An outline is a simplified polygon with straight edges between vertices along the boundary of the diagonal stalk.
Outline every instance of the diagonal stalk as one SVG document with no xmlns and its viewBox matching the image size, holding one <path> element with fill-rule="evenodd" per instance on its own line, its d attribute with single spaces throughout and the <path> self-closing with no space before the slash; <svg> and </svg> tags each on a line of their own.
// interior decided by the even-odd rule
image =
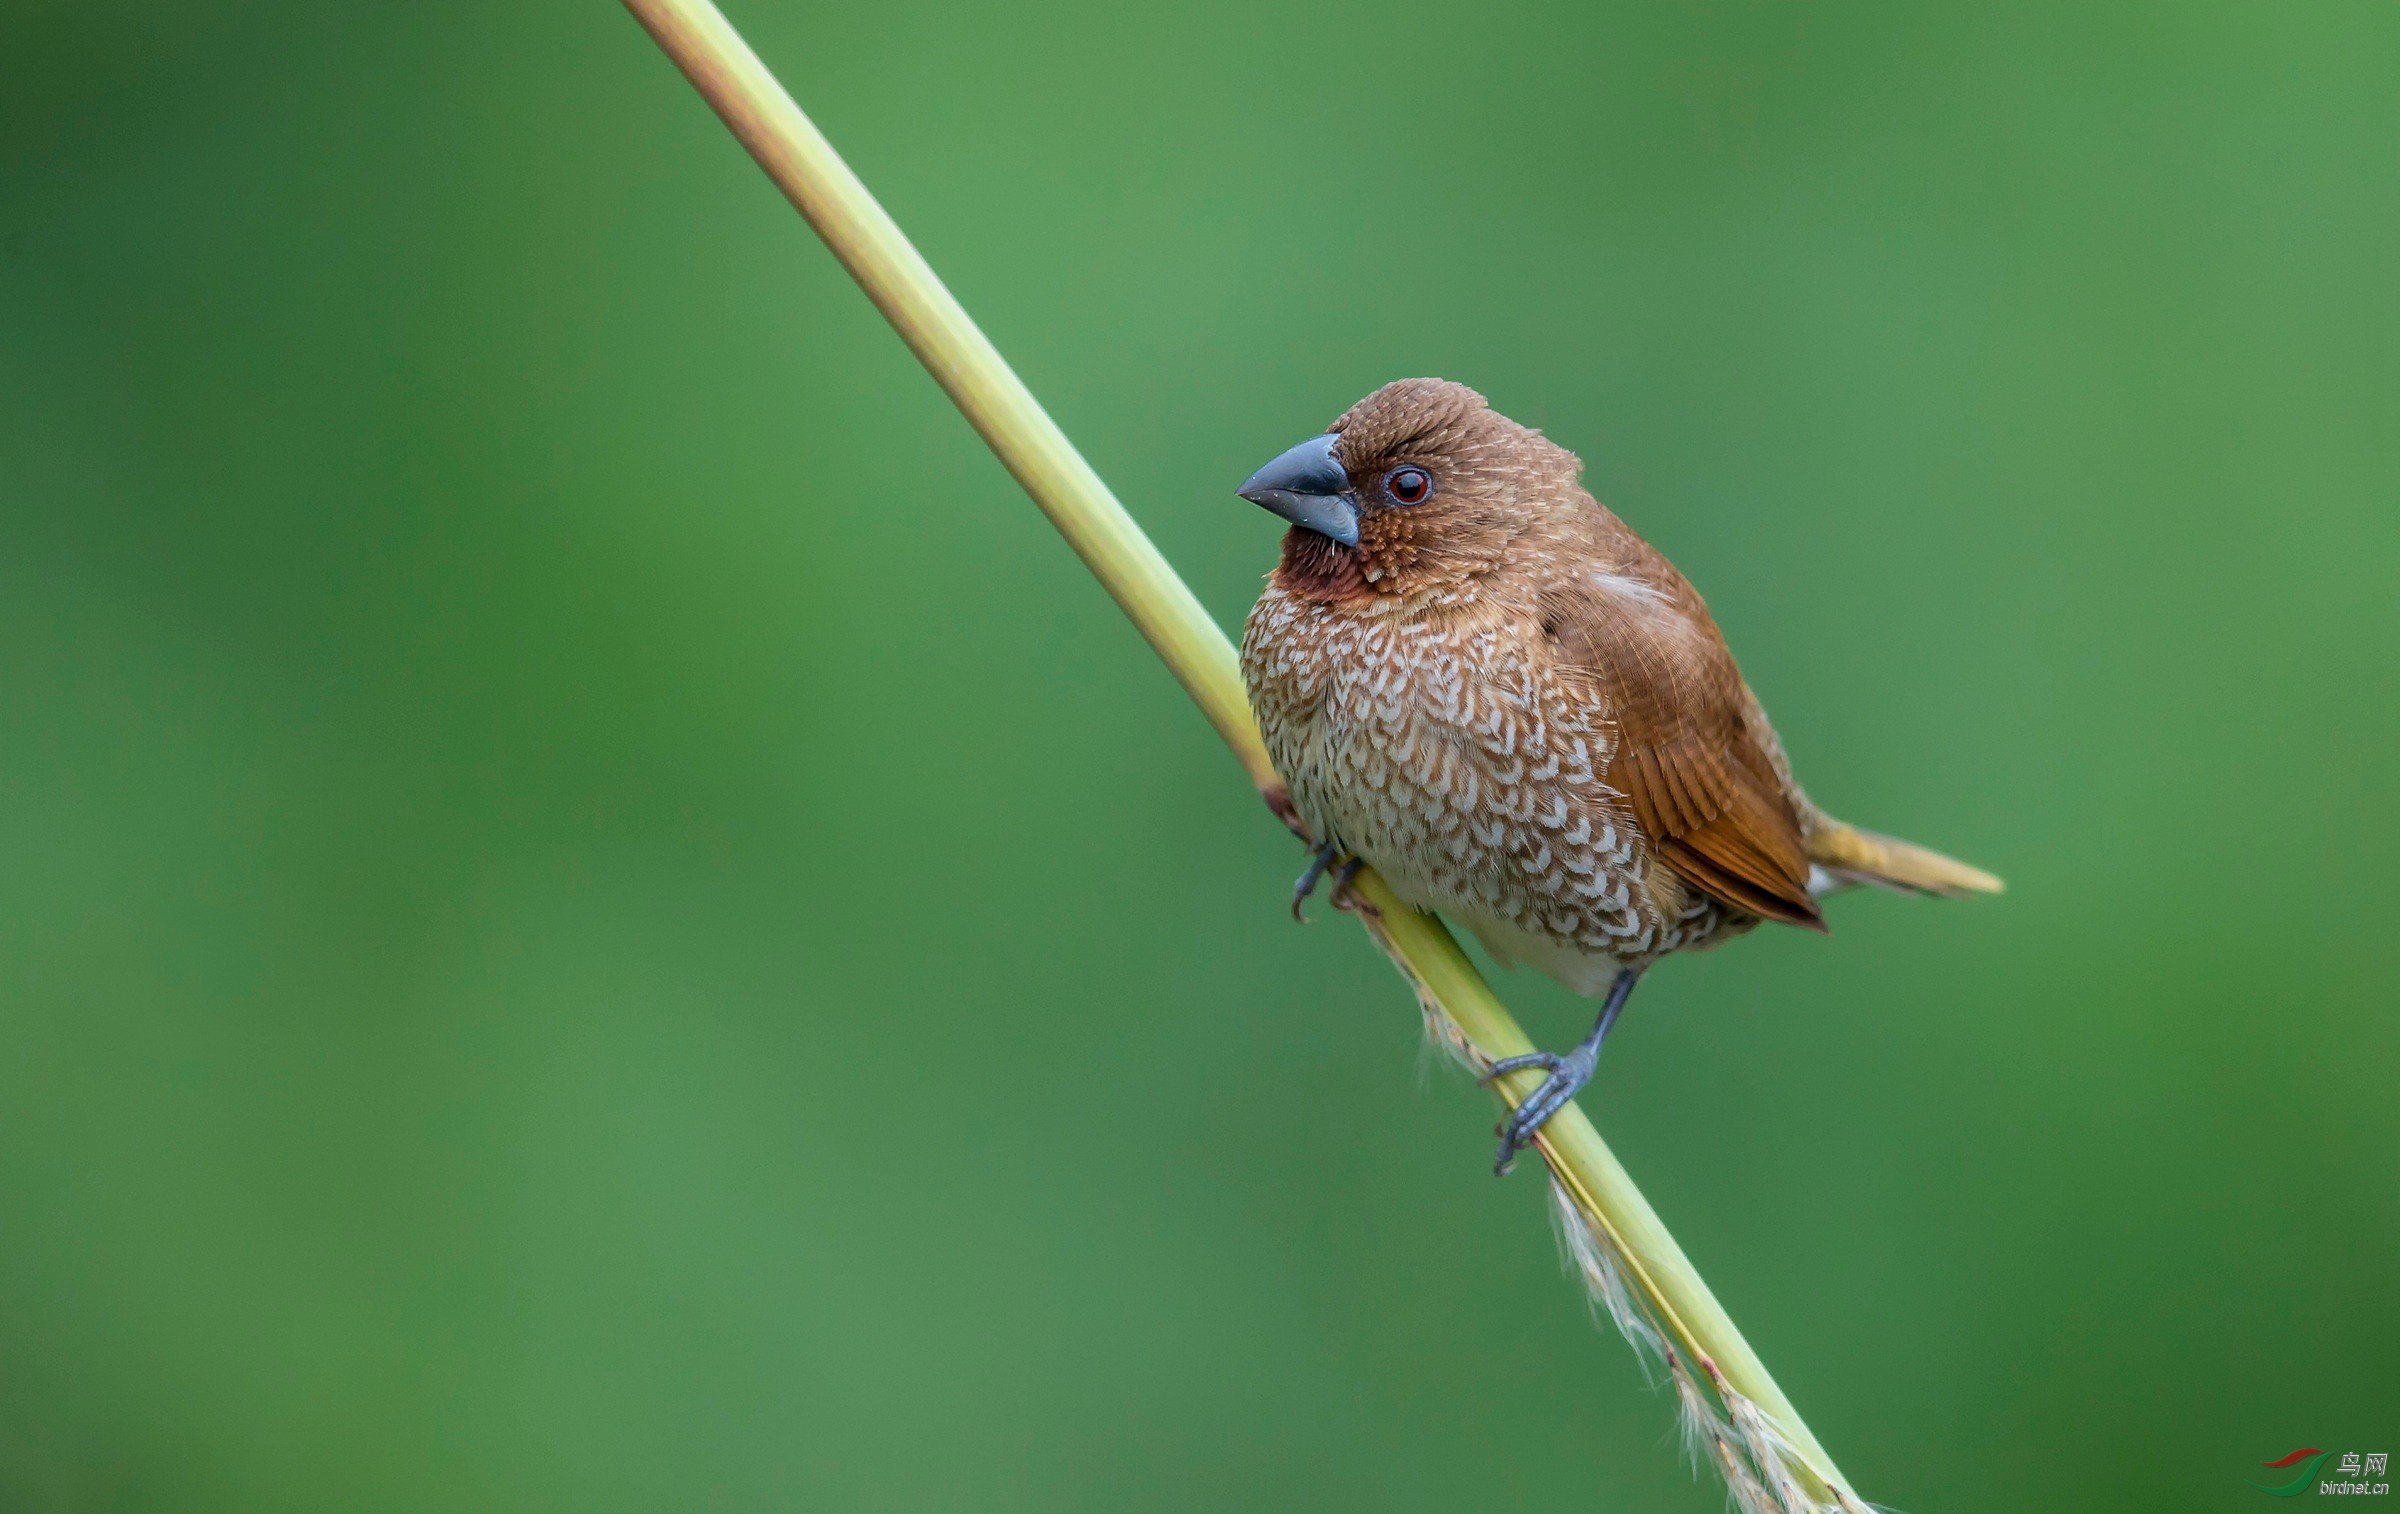
<svg viewBox="0 0 2400 1514">
<path fill-rule="evenodd" d="M 813 227 L 1159 654 L 1271 804 L 1283 790 L 1249 711 L 1234 648 L 1200 603 L 864 186 L 709 0 L 624 0 L 625 4 Z M 1686 1403 L 1709 1416 L 1694 1438 L 1714 1438 L 1719 1464 L 1741 1503 L 1767 1510 L 1861 1510 L 1845 1480 L 1587 1118 L 1571 1103 L 1548 1122 L 1536 1141 L 1570 1210 L 1590 1231 L 1591 1250 L 1610 1290 L 1629 1294 L 1640 1317 L 1618 1323 L 1662 1348 Z M 1476 1068 L 1534 1047 L 1439 920 L 1408 905 L 1369 869 L 1353 885 L 1376 910 L 1360 919 L 1415 990 L 1433 1032 Z M 1531 1094 L 1542 1075 L 1529 1069 L 1498 1080 L 1497 1089 L 1512 1106 Z"/>
</svg>

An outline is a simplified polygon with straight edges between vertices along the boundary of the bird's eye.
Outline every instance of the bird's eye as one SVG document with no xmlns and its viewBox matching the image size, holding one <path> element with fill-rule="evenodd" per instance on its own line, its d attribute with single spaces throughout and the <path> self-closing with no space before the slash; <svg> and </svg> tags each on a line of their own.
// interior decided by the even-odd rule
<svg viewBox="0 0 2400 1514">
<path fill-rule="evenodd" d="M 1424 470 L 1414 467 L 1404 467 L 1394 471 L 1387 479 L 1386 488 L 1391 498 L 1403 505 L 1416 505 L 1428 498 L 1433 491 L 1432 479 Z"/>
</svg>

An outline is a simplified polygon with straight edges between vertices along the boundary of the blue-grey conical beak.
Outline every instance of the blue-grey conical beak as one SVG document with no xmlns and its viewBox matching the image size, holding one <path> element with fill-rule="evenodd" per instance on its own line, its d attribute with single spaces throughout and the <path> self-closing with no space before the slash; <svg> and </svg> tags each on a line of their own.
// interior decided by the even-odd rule
<svg viewBox="0 0 2400 1514">
<path fill-rule="evenodd" d="M 1257 472 L 1237 491 L 1238 495 L 1273 512 L 1299 526 L 1354 548 L 1358 544 L 1357 508 L 1348 473 L 1333 455 L 1339 436 L 1328 434 L 1309 439 L 1285 451 Z"/>
</svg>

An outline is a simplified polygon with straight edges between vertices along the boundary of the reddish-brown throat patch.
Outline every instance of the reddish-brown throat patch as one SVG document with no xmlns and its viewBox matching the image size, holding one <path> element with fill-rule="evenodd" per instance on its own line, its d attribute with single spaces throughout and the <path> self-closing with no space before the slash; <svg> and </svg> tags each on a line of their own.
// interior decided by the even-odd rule
<svg viewBox="0 0 2400 1514">
<path fill-rule="evenodd" d="M 1361 600 L 1370 594 L 1356 551 L 1315 531 L 1295 526 L 1284 536 L 1281 560 L 1273 576 L 1274 585 L 1285 591 L 1323 604 Z"/>
</svg>

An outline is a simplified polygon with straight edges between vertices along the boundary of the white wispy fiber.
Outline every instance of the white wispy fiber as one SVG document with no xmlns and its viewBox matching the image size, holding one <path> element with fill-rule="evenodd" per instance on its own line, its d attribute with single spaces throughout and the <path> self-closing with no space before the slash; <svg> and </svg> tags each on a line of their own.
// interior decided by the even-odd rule
<svg viewBox="0 0 2400 1514">
<path fill-rule="evenodd" d="M 1767 1414 L 1705 1363 L 1698 1373 L 1666 1329 L 1606 1231 L 1553 1173 L 1550 1182 L 1553 1220 L 1567 1267 L 1582 1280 L 1596 1312 L 1605 1312 L 1648 1371 L 1664 1368 L 1676 1395 L 1682 1444 L 1695 1466 L 1704 1460 L 1717 1471 L 1738 1514 L 1873 1514 L 1867 1505 L 1817 1474 Z M 1479 1078 L 1491 1065 L 1423 984 L 1405 972 L 1415 990 L 1429 1043 Z"/>
<path fill-rule="evenodd" d="M 1564 1185 L 1553 1178 L 1550 1185 L 1553 1215 L 1569 1267 L 1583 1282 L 1597 1309 L 1605 1312 L 1645 1364 L 1663 1364 L 1675 1392 L 1684 1447 L 1695 1464 L 1704 1459 L 1718 1471 L 1739 1514 L 1866 1514 L 1865 1508 L 1839 1487 L 1827 1487 L 1828 1497 L 1814 1497 L 1806 1490 L 1827 1485 L 1807 1468 L 1805 1459 L 1759 1407 L 1712 1372 L 1706 1384 L 1663 1329 L 1644 1297 L 1628 1283 L 1628 1270 L 1608 1234 L 1589 1217 Z"/>
</svg>

